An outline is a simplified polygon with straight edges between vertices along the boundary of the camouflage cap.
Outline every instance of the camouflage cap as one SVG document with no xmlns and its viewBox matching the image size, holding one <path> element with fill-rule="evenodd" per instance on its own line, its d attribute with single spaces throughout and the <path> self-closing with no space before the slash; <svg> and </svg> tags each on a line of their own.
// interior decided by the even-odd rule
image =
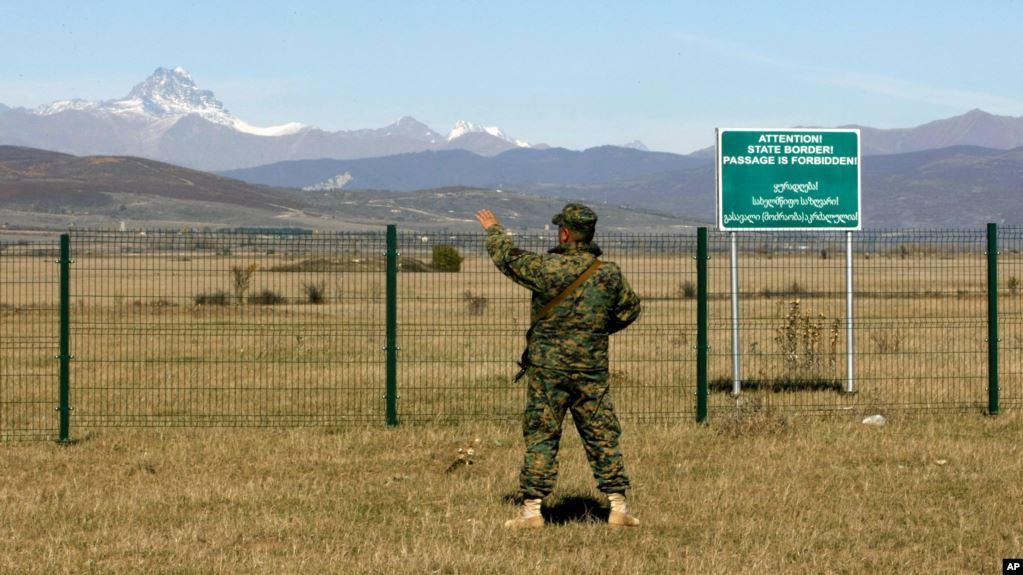
<svg viewBox="0 0 1023 575">
<path fill-rule="evenodd" d="M 596 213 L 588 207 L 582 204 L 576 203 L 567 203 L 560 213 L 556 214 L 552 220 L 553 224 L 571 229 L 577 231 L 589 231 L 594 230 L 598 217 Z"/>
</svg>

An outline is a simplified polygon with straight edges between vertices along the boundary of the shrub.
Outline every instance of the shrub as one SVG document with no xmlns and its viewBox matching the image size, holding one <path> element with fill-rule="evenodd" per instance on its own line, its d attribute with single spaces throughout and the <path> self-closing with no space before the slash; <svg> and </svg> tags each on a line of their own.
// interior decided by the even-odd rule
<svg viewBox="0 0 1023 575">
<path fill-rule="evenodd" d="M 249 289 L 252 276 L 258 268 L 258 264 L 252 263 L 245 267 L 237 266 L 232 266 L 231 270 L 235 294 L 239 304 L 243 302 L 245 292 Z"/>
<path fill-rule="evenodd" d="M 313 304 L 320 304 L 324 302 L 326 298 L 326 284 L 323 282 L 303 282 L 302 287 L 307 299 L 308 303 Z"/>
<path fill-rule="evenodd" d="M 281 295 L 269 289 L 264 289 L 248 297 L 248 303 L 251 305 L 276 305 L 284 302 L 285 298 Z"/>
<path fill-rule="evenodd" d="M 230 294 L 223 290 L 218 290 L 210 293 L 200 293 L 193 296 L 193 303 L 196 305 L 212 305 L 225 306 L 229 304 L 230 298 Z"/>
<path fill-rule="evenodd" d="M 1020 280 L 1014 276 L 1010 276 L 1007 281 L 1007 287 L 1011 295 L 1018 295 L 1020 291 Z"/>
<path fill-rule="evenodd" d="M 796 299 L 788 303 L 788 312 L 781 325 L 775 331 L 775 342 L 781 355 L 788 374 L 796 374 L 803 377 L 811 375 L 818 376 L 836 368 L 841 322 L 837 318 L 829 322 L 824 315 L 819 313 L 814 317 L 802 311 L 800 301 Z"/>
<path fill-rule="evenodd" d="M 488 300 L 485 296 L 473 294 L 470 290 L 466 290 L 463 295 L 463 300 L 467 302 L 468 309 L 471 315 L 482 315 L 486 309 L 488 304 Z"/>
<path fill-rule="evenodd" d="M 693 282 L 688 280 L 684 280 L 680 285 L 680 294 L 683 299 L 694 299 L 697 295 L 697 288 Z"/>
<path fill-rule="evenodd" d="M 432 254 L 432 265 L 437 271 L 448 272 L 459 272 L 464 259 L 453 245 L 442 244 L 434 247 Z"/>
</svg>

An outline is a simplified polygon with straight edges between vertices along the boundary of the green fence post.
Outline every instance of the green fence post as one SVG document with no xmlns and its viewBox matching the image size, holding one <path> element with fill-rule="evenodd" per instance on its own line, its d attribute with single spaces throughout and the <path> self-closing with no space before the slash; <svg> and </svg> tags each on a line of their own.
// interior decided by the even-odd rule
<svg viewBox="0 0 1023 575">
<path fill-rule="evenodd" d="M 59 278 L 59 373 L 59 405 L 57 409 L 59 416 L 59 443 L 69 443 L 70 387 L 70 361 L 72 357 L 70 353 L 70 283 L 69 279 L 71 259 L 70 254 L 70 234 L 61 234 L 60 239 Z"/>
<path fill-rule="evenodd" d="M 397 297 L 398 249 L 396 225 L 387 225 L 386 272 L 386 377 L 386 422 L 389 427 L 398 425 L 397 408 L 397 350 Z"/>
<path fill-rule="evenodd" d="M 700 227 L 697 231 L 697 252 L 696 259 L 697 281 L 697 358 L 696 362 L 697 372 L 697 389 L 696 420 L 699 424 L 706 422 L 708 407 L 708 383 L 707 379 L 708 357 L 708 319 L 707 306 L 708 284 L 707 270 L 708 250 L 707 227 Z"/>
<path fill-rule="evenodd" d="M 999 412 L 999 368 L 998 351 L 999 347 L 998 324 L 998 241 L 997 224 L 990 222 L 987 226 L 987 252 L 988 322 L 988 414 L 996 416 Z"/>
</svg>

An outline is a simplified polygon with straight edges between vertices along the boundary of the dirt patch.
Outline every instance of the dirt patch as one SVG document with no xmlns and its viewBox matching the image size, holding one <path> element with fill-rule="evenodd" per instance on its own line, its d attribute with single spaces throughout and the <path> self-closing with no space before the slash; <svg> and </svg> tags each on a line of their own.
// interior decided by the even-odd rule
<svg viewBox="0 0 1023 575">
<path fill-rule="evenodd" d="M 109 156 L 96 156 L 87 158 L 88 164 L 92 165 L 113 164 L 117 164 L 122 162 L 122 158 Z"/>
</svg>

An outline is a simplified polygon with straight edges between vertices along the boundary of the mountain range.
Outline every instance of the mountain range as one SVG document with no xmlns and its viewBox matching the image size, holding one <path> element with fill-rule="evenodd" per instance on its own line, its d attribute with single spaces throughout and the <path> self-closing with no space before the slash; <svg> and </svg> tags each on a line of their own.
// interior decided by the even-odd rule
<svg viewBox="0 0 1023 575">
<path fill-rule="evenodd" d="M 430 151 L 375 158 L 348 160 L 319 159 L 284 162 L 252 168 L 219 172 L 224 176 L 268 186 L 325 189 L 328 181 L 341 182 L 347 188 L 405 191 L 448 186 L 504 187 L 519 188 L 537 185 L 586 185 L 639 178 L 659 173 L 676 171 L 708 164 L 709 160 L 697 157 L 659 152 L 648 152 L 616 146 L 604 146 L 580 151 L 574 151 L 562 148 L 536 149 L 517 148 L 487 158 L 464 150 Z"/>
<path fill-rule="evenodd" d="M 991 114 L 978 109 L 974 109 L 962 115 L 933 121 L 913 128 L 879 129 L 858 125 L 839 126 L 846 128 L 860 128 L 863 145 L 862 152 L 864 156 L 894 154 L 961 146 L 972 146 L 1006 150 L 1023 146 L 1023 117 L 1000 116 Z"/>
<path fill-rule="evenodd" d="M 364 158 L 427 150 L 463 149 L 484 155 L 491 155 L 530 144 L 506 136 L 500 128 L 459 121 L 446 137 L 410 116 L 382 128 L 331 132 L 294 122 L 276 126 L 258 127 L 233 116 L 211 91 L 200 89 L 185 69 L 178 67 L 173 69 L 159 68 L 122 98 L 97 102 L 74 99 L 55 102 L 33 109 L 0 107 L 0 144 L 39 148 L 79 155 L 129 155 L 150 158 L 196 169 L 217 170 L 254 166 L 283 160 L 305 158 Z"/>
<path fill-rule="evenodd" d="M 964 145 L 1007 150 L 1023 145 L 1023 117 L 1004 116 L 994 115 L 979 109 L 973 109 L 961 115 L 933 121 L 911 128 L 880 129 L 857 124 L 840 125 L 836 128 L 858 128 L 861 132 L 861 154 L 865 156 L 895 154 Z M 690 154 L 699 157 L 714 158 L 715 146 L 708 146 Z M 799 128 L 816 129 L 824 126 L 795 126 Z"/>
<path fill-rule="evenodd" d="M 460 121 L 445 135 L 408 115 L 383 128 L 327 131 L 297 122 L 265 127 L 255 126 L 232 115 L 211 91 L 200 88 L 184 68 L 159 68 L 122 98 L 102 101 L 64 100 L 29 109 L 0 105 L 0 144 L 46 149 L 78 155 L 129 155 L 153 159 L 201 170 L 218 171 L 246 168 L 292 160 L 317 159 L 363 159 L 427 151 L 464 150 L 486 157 L 521 148 L 547 148 L 508 137 L 501 128 Z M 1008 150 L 1023 145 L 1023 118 L 993 115 L 977 109 L 962 115 L 930 122 L 913 128 L 881 129 L 857 125 L 862 131 L 862 149 L 864 156 L 899 153 L 966 145 Z M 713 157 L 712 146 L 690 154 L 697 157 Z M 620 146 L 646 151 L 646 146 L 635 140 Z"/>
</svg>

